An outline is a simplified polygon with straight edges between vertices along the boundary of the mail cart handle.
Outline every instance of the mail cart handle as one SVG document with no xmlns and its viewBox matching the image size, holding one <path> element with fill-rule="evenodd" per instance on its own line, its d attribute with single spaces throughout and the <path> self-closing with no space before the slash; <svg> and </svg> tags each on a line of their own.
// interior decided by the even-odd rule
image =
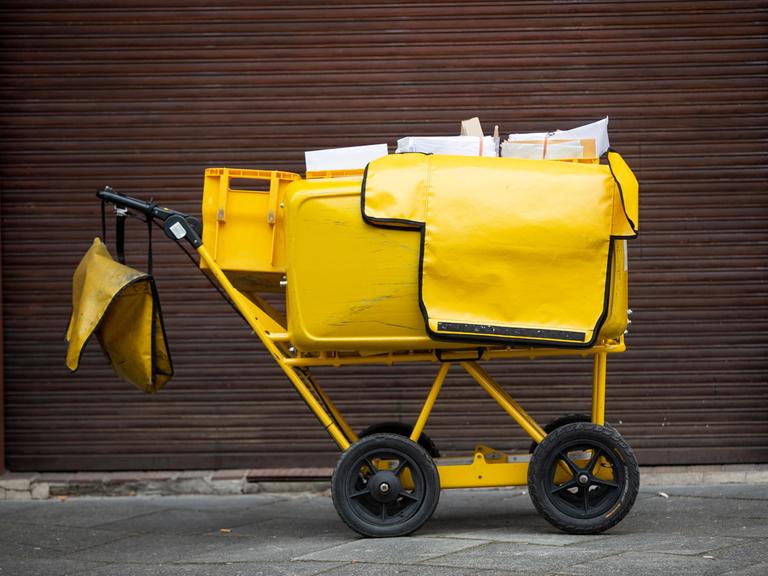
<svg viewBox="0 0 768 576">
<path fill-rule="evenodd" d="M 149 219 L 156 219 L 164 222 L 163 228 L 166 235 L 170 238 L 176 240 L 186 239 L 195 249 L 202 245 L 202 225 L 198 219 L 178 211 L 156 205 L 157 204 L 117 193 L 108 186 L 96 193 L 98 198 L 107 203 L 113 204 L 116 208 L 132 210 L 143 214 Z"/>
</svg>

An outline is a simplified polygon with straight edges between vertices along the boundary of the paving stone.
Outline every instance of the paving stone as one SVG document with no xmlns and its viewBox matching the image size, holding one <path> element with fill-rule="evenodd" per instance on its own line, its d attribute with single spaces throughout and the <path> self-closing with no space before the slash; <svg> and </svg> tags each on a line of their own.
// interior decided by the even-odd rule
<svg viewBox="0 0 768 576">
<path fill-rule="evenodd" d="M 450 490 L 443 492 L 437 509 L 432 518 L 422 530 L 424 535 L 448 536 L 459 532 L 480 530 L 519 531 L 532 532 L 546 530 L 549 525 L 536 511 L 527 493 L 515 488 L 513 489 L 466 490 Z"/>
<path fill-rule="evenodd" d="M 326 574 L 328 570 L 336 567 L 340 563 L 312 562 L 281 563 L 277 562 L 233 562 L 226 564 L 153 564 L 141 565 L 133 564 L 127 567 L 123 564 L 117 564 L 103 567 L 87 572 L 84 576 L 148 576 L 312 576 L 318 574 Z"/>
<path fill-rule="evenodd" d="M 768 491 L 764 485 L 756 484 L 723 484 L 712 486 L 673 486 L 662 488 L 670 497 L 686 497 L 727 498 L 768 501 Z M 656 488 L 652 491 L 657 492 L 663 490 L 659 488 Z"/>
<path fill-rule="evenodd" d="M 30 491 L 31 477 L 20 477 L 8 475 L 0 476 L 0 487 L 10 491 Z"/>
<path fill-rule="evenodd" d="M 31 490 L 31 495 L 32 499 L 39 500 L 44 500 L 49 498 L 50 492 L 50 484 L 43 482 L 37 482 L 37 481 L 33 483 Z"/>
<path fill-rule="evenodd" d="M 300 495 L 284 495 L 275 502 L 269 506 L 270 512 L 274 517 L 293 518 L 303 520 L 308 518 L 321 519 L 328 522 L 341 522 L 331 500 L 330 496 L 311 494 L 302 494 Z"/>
<path fill-rule="evenodd" d="M 203 534 L 228 529 L 246 524 L 251 524 L 269 519 L 273 517 L 269 509 L 257 508 L 247 508 L 238 510 L 201 510 L 169 509 L 153 510 L 152 512 L 98 525 L 100 529 L 143 534 L 151 533 L 164 534 Z"/>
<path fill-rule="evenodd" d="M 309 493 L 328 492 L 330 489 L 330 482 L 325 480 L 311 481 L 298 480 L 300 481 L 283 482 L 285 481 L 274 482 L 268 481 L 250 482 L 248 483 L 258 486 L 258 491 L 268 493 L 298 493 L 305 492 Z"/>
<path fill-rule="evenodd" d="M 491 570 L 456 568 L 435 567 L 422 565 L 394 564 L 350 563 L 323 572 L 321 576 L 444 576 L 507 576 L 521 573 L 501 570 Z"/>
<path fill-rule="evenodd" d="M 136 501 L 151 503 L 164 508 L 174 508 L 192 510 L 204 510 L 213 511 L 236 510 L 260 508 L 286 500 L 278 495 L 257 495 L 185 495 L 163 496 L 140 496 L 132 499 Z"/>
<path fill-rule="evenodd" d="M 215 472 L 212 476 L 212 480 L 216 481 L 219 480 L 244 480 L 249 470 L 245 469 L 238 470 L 220 470 Z"/>
<path fill-rule="evenodd" d="M 766 576 L 768 573 L 768 563 L 760 563 L 744 568 L 738 569 L 734 571 L 725 572 L 724 576 Z"/>
<path fill-rule="evenodd" d="M 36 501 L 6 501 L 0 500 L 0 518 L 5 518 L 13 514 L 20 512 L 32 510 L 38 508 L 45 508 L 50 502 Z"/>
<path fill-rule="evenodd" d="M 511 525 L 506 527 L 489 529 L 479 528 L 475 530 L 470 530 L 451 532 L 442 532 L 441 537 L 468 539 L 475 539 L 487 541 L 523 543 L 554 546 L 564 546 L 589 543 L 599 538 L 595 536 L 573 535 L 563 533 L 559 531 L 535 531 L 516 525 Z"/>
<path fill-rule="evenodd" d="M 204 536 L 192 535 L 162 534 L 152 534 L 135 536 L 84 550 L 71 553 L 69 557 L 76 560 L 110 562 L 128 564 L 156 564 L 179 563 L 193 563 L 196 557 L 211 551 L 225 547 L 227 543 L 225 535 L 208 535 Z"/>
<path fill-rule="evenodd" d="M 63 559 L 58 559 L 54 561 L 28 556 L 25 558 L 17 558 L 4 556 L 0 561 L 0 576 L 82 576 L 86 574 L 91 574 L 90 570 L 102 566 L 98 563 L 93 563 Z"/>
<path fill-rule="evenodd" d="M 768 483 L 768 467 L 761 468 L 763 469 L 749 471 L 745 473 L 745 478 L 746 482 L 753 483 Z"/>
<path fill-rule="evenodd" d="M 12 501 L 25 501 L 33 499 L 31 493 L 28 489 L 26 490 L 18 490 L 5 488 L 5 500 Z"/>
<path fill-rule="evenodd" d="M 30 544 L 10 541 L 0 540 L 0 569 L 6 565 L 6 560 L 10 561 L 11 559 L 22 560 L 26 559 L 33 560 L 39 560 L 60 558 L 64 553 L 58 550 L 43 547 L 36 543 Z"/>
<path fill-rule="evenodd" d="M 361 539 L 317 552 L 295 557 L 296 560 L 314 560 L 388 563 L 397 564 L 408 558 L 409 563 L 416 563 L 454 552 L 483 545 L 482 541 L 438 538 L 413 537 L 378 539 Z"/>
<path fill-rule="evenodd" d="M 599 550 L 613 552 L 624 550 L 643 550 L 651 552 L 659 552 L 682 555 L 698 555 L 709 554 L 716 550 L 744 543 L 746 540 L 719 536 L 689 536 L 678 534 L 645 534 L 642 538 L 638 538 L 637 534 L 628 533 L 624 534 L 613 534 L 609 533 L 592 539 L 582 547 L 592 550 Z"/>
<path fill-rule="evenodd" d="M 162 510 L 162 507 L 149 501 L 132 498 L 117 498 L 105 499 L 83 498 L 73 498 L 65 501 L 61 501 L 57 499 L 24 503 L 24 506 L 16 506 L 8 514 L 3 516 L 4 521 L 55 526 L 92 527 L 113 521 Z M 3 510 L 7 505 L 0 505 L 0 515 Z"/>
<path fill-rule="evenodd" d="M 569 575 L 596 574 L 621 574 L 635 576 L 657 576 L 661 574 L 679 576 L 719 576 L 735 567 L 727 561 L 720 561 L 699 556 L 687 556 L 649 552 L 638 552 L 632 551 L 570 566 L 559 570 L 560 573 Z"/>
<path fill-rule="evenodd" d="M 227 534 L 222 540 L 225 545 L 200 554 L 196 554 L 194 558 L 195 562 L 210 563 L 237 562 L 288 562 L 300 555 L 304 559 L 337 562 L 340 558 L 304 558 L 310 554 L 334 548 L 347 542 L 349 538 L 329 537 L 311 537 L 307 538 L 287 537 L 275 537 L 268 540 L 261 538 L 240 537 Z"/>
<path fill-rule="evenodd" d="M 125 535 L 116 533 L 88 528 L 83 528 L 56 526 L 45 526 L 17 523 L 5 520 L 0 525 L 0 541 L 32 547 L 36 547 L 63 552 L 71 552 L 114 541 L 125 537 Z"/>
<path fill-rule="evenodd" d="M 546 546 L 515 543 L 498 543 L 494 542 L 453 553 L 449 553 L 433 559 L 428 559 L 422 563 L 433 566 L 456 567 L 475 569 L 499 569 L 523 572 L 527 574 L 544 574 L 580 563 L 585 562 L 608 555 L 608 553 L 591 550 L 582 550 L 572 546 Z M 613 573 L 608 571 L 602 573 L 609 574 Z"/>
<path fill-rule="evenodd" d="M 293 518 L 282 518 L 278 517 L 259 522 L 241 525 L 233 528 L 231 533 L 240 536 L 258 536 L 272 539 L 284 536 L 305 538 L 318 537 L 335 537 L 344 538 L 348 540 L 357 536 L 340 520 L 333 519 L 329 521 L 325 518 L 309 518 L 299 521 Z"/>
<path fill-rule="evenodd" d="M 718 560 L 736 562 L 742 562 L 747 560 L 751 563 L 761 562 L 762 563 L 768 562 L 768 538 L 752 539 L 730 547 L 725 547 L 710 554 Z"/>
</svg>

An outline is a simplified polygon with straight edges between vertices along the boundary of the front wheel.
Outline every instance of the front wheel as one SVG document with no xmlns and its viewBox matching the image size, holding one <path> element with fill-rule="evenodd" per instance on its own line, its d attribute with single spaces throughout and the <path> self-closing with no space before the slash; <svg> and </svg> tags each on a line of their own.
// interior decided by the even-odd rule
<svg viewBox="0 0 768 576">
<path fill-rule="evenodd" d="M 559 427 L 546 436 L 533 453 L 529 466 L 528 477 L 529 493 L 534 505 L 546 520 L 563 531 L 574 534 L 597 534 L 610 528 L 623 519 L 633 506 L 639 487 L 639 467 L 631 448 L 615 429 L 588 423 L 577 422 Z"/>
<path fill-rule="evenodd" d="M 421 446 L 402 436 L 393 434 L 374 434 L 362 438 L 343 453 L 338 462 L 331 481 L 331 492 L 334 505 L 340 517 L 349 527 L 363 536 L 374 537 L 390 537 L 407 535 L 417 530 L 431 517 L 439 501 L 440 487 L 438 471 L 431 457 Z"/>
</svg>

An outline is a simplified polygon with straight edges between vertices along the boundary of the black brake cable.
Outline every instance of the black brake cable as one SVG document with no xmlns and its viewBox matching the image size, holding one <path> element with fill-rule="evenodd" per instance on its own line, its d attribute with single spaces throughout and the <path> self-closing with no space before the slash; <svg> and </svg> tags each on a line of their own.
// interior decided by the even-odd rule
<svg viewBox="0 0 768 576">
<path fill-rule="evenodd" d="M 172 239 L 181 249 L 184 253 L 208 282 L 214 287 L 219 294 L 224 300 L 247 324 L 247 320 L 222 288 L 209 276 L 200 268 L 199 263 L 190 252 L 184 244 L 177 238 L 173 237 Z M 156 226 L 164 230 L 163 225 L 153 219 L 150 219 Z"/>
<path fill-rule="evenodd" d="M 175 242 L 187 257 L 209 283 L 219 294 L 226 303 L 248 324 L 247 320 L 231 299 L 221 287 L 209 276 L 204 272 L 186 246 L 176 237 L 170 238 Z M 165 232 L 164 226 L 149 215 L 146 219 L 135 214 L 128 210 L 126 215 L 135 218 L 148 224 L 149 243 L 148 264 L 148 271 L 151 276 L 153 267 L 152 262 L 153 257 L 152 250 L 152 243 L 151 224 L 153 224 Z"/>
</svg>

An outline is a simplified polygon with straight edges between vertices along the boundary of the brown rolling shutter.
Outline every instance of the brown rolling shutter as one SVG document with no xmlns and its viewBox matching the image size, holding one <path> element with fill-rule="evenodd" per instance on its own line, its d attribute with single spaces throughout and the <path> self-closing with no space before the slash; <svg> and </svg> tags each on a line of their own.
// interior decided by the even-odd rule
<svg viewBox="0 0 768 576">
<path fill-rule="evenodd" d="M 643 464 L 768 462 L 768 193 L 768 47 L 765 2 L 433 2 L 327 3 L 231 1 L 222 9 L 199 0 L 114 2 L 9 0 L 0 8 L 1 83 L 2 256 L 6 462 L 11 470 L 70 470 L 309 466 L 333 463 L 337 450 L 253 336 L 171 242 L 155 239 L 155 269 L 178 375 L 158 396 L 146 396 L 115 378 L 95 347 L 86 353 L 79 373 L 71 377 L 63 367 L 71 272 L 100 227 L 95 191 L 105 185 L 185 211 L 199 212 L 203 168 L 222 165 L 302 171 L 304 149 L 394 141 L 405 135 L 455 134 L 460 120 L 479 114 L 486 130 L 500 124 L 502 133 L 565 128 L 610 115 L 612 143 L 634 167 L 641 183 L 641 238 L 630 244 L 631 305 L 635 311 L 628 352 L 609 361 L 608 419 L 629 439 Z M 414 420 L 436 366 L 404 366 L 319 370 L 320 380 L 357 428 L 380 420 Z M 520 430 L 457 369 L 450 377 L 427 429 L 444 452 L 465 451 L 480 442 L 503 448 L 528 445 Z M 488 365 L 521 404 L 543 420 L 589 408 L 589 361 L 539 360 Z M 129 224 L 129 262 L 144 267 L 144 228 Z"/>
</svg>

